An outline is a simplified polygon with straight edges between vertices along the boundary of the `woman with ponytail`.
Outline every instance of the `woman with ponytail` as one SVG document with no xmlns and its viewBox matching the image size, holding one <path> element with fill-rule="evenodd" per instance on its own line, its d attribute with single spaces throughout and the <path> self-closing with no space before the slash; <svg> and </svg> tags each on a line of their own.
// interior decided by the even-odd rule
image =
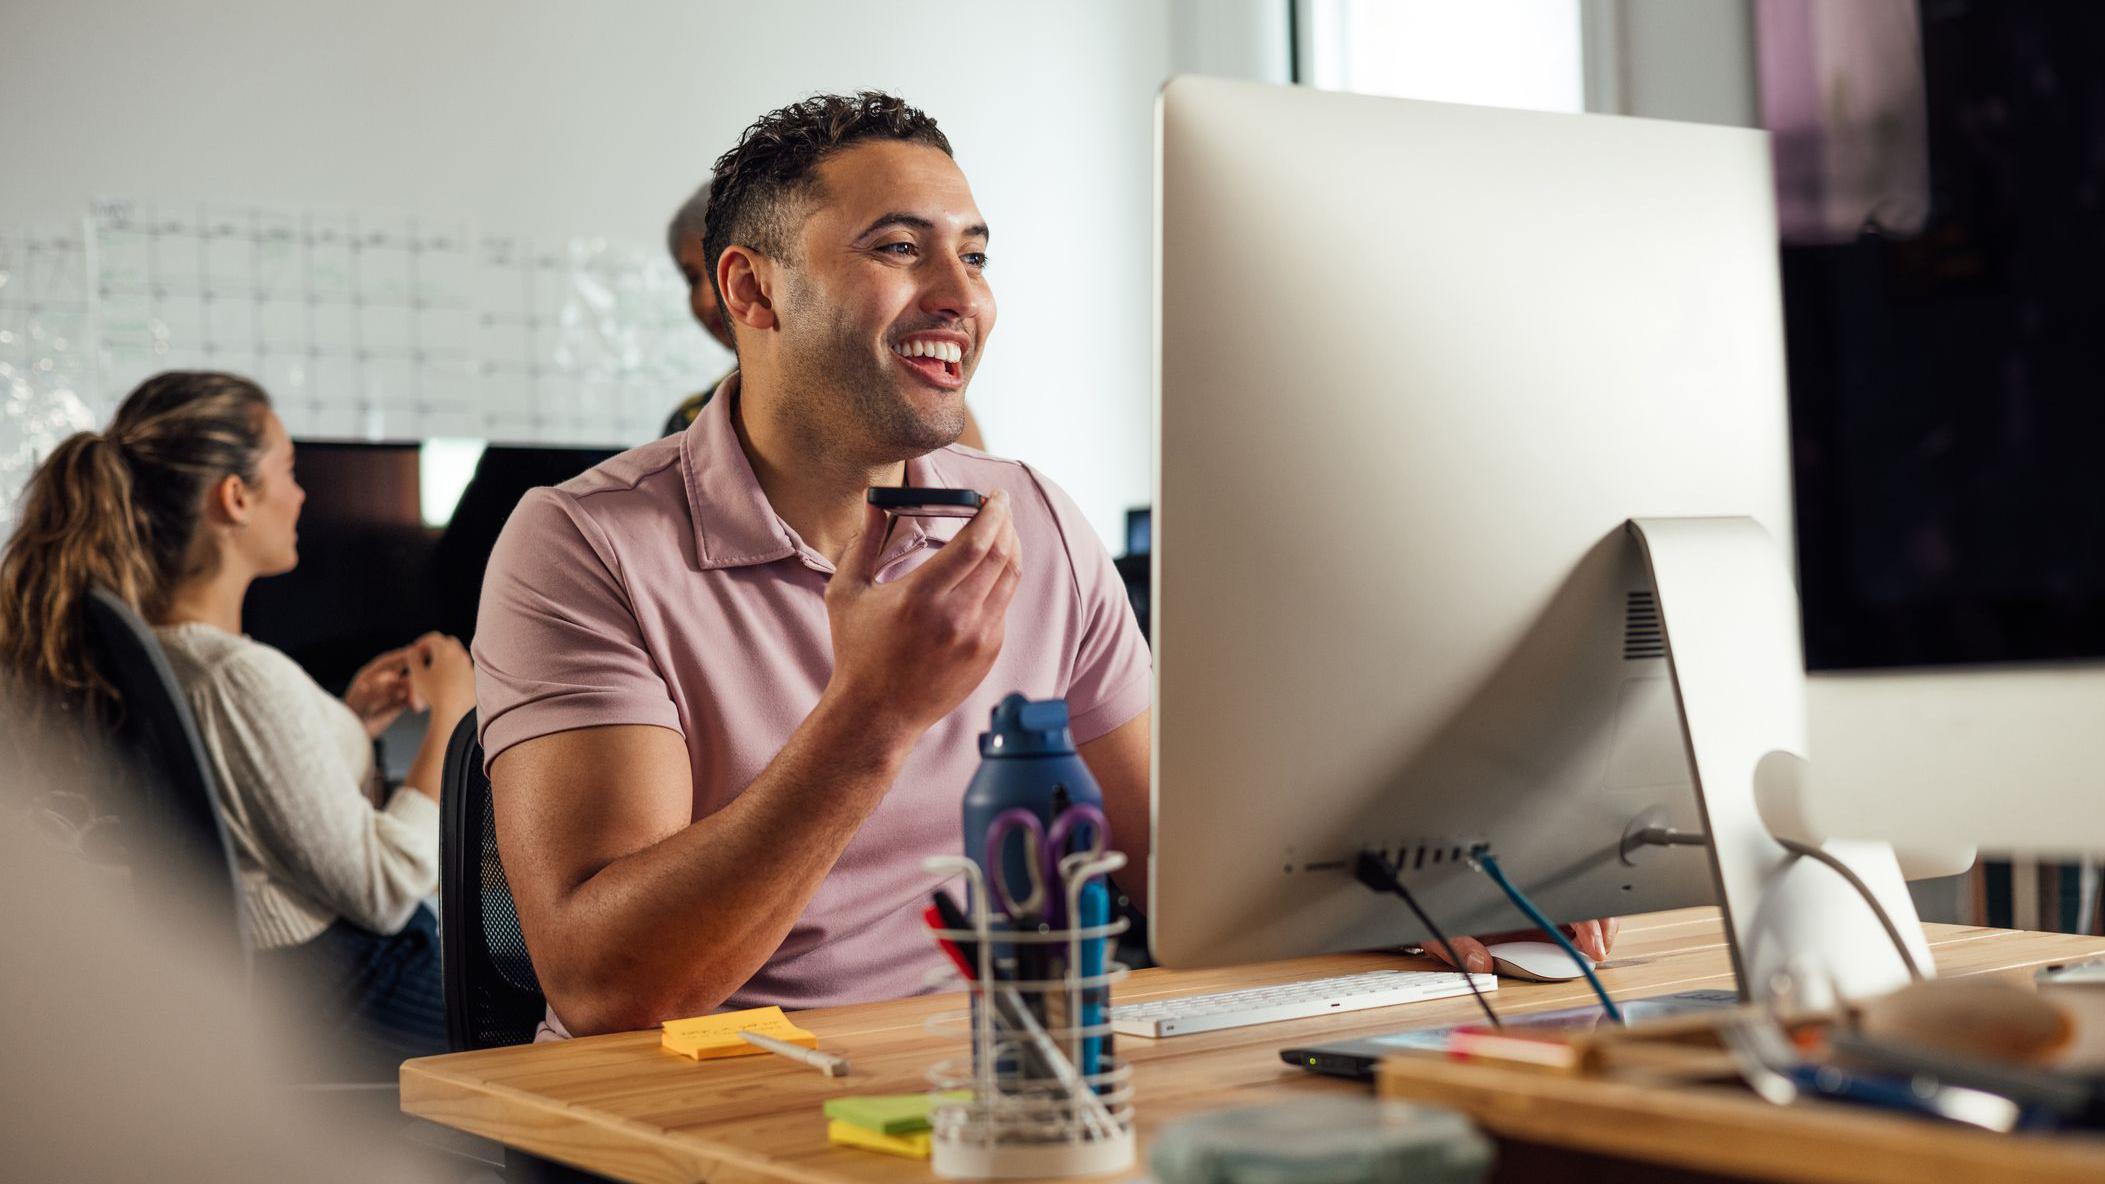
<svg viewBox="0 0 2105 1184">
<path fill-rule="evenodd" d="M 447 739 L 473 703 L 473 670 L 460 642 L 434 633 L 367 663 L 340 701 L 320 688 L 287 655 L 243 636 L 240 609 L 251 581 L 291 570 L 297 562 L 297 522 L 304 495 L 295 478 L 292 442 L 259 386 L 231 374 L 172 371 L 150 378 L 128 396 L 104 433 L 77 433 L 54 450 L 32 476 L 0 565 L 0 681 L 37 699 L 50 714 L 91 726 L 122 707 L 88 662 L 82 603 L 91 584 L 103 583 L 152 624 L 198 725 L 223 794 L 222 816 L 234 848 L 258 967 L 321 985 L 332 997 L 317 1002 L 390 1061 L 445 1050 L 435 921 L 420 902 L 437 887 L 440 771 Z M 408 708 L 431 713 L 426 737 L 403 785 L 381 804 L 371 740 Z"/>
</svg>

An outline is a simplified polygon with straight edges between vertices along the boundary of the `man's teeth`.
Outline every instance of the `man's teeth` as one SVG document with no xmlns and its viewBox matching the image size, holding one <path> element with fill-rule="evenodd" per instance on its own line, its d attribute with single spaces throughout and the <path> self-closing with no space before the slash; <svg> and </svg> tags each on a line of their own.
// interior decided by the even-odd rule
<svg viewBox="0 0 2105 1184">
<path fill-rule="evenodd" d="M 962 358 L 962 348 L 955 343 L 927 340 L 912 340 L 893 347 L 894 352 L 905 358 L 928 357 L 951 363 L 959 363 Z"/>
</svg>

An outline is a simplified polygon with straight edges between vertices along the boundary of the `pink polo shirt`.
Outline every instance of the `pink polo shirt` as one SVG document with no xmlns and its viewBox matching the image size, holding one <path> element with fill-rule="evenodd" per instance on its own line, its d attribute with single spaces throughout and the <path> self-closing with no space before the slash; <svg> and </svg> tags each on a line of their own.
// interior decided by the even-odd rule
<svg viewBox="0 0 2105 1184">
<path fill-rule="evenodd" d="M 833 567 L 773 512 L 744 454 L 730 418 L 739 380 L 734 373 L 686 431 L 619 455 L 561 486 L 529 492 L 506 525 L 487 568 L 474 644 L 481 737 L 488 761 L 527 739 L 582 727 L 647 723 L 679 731 L 689 749 L 695 820 L 723 808 L 757 777 L 816 703 L 832 672 L 830 629 L 823 597 Z M 727 1005 L 809 1008 L 900 997 L 928 990 L 928 973 L 945 962 L 919 919 L 934 881 L 921 867 L 924 856 L 962 852 L 960 799 L 979 762 L 976 741 L 996 703 L 1009 692 L 1067 700 L 1076 742 L 1093 740 L 1138 716 L 1150 703 L 1150 659 L 1110 557 L 1068 496 L 1028 466 L 954 445 L 907 463 L 908 484 L 1009 491 L 1024 562 L 1001 653 L 979 689 L 923 736 L 893 787 L 850 843 L 772 958 Z M 960 519 L 903 519 L 879 561 L 881 582 L 914 570 L 963 526 Z"/>
</svg>

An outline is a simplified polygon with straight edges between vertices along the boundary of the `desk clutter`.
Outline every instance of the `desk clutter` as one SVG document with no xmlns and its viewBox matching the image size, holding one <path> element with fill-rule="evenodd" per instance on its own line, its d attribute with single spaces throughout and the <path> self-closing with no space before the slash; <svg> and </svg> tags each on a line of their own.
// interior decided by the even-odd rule
<svg viewBox="0 0 2105 1184">
<path fill-rule="evenodd" d="M 962 876 L 968 889 L 964 910 L 939 891 L 925 917 L 967 992 L 969 1009 L 931 1018 L 929 1030 L 967 1037 L 968 1053 L 938 1063 L 928 1073 L 936 1090 L 966 1091 L 966 1100 L 936 1106 L 931 1117 L 931 1159 L 936 1175 L 953 1178 L 1012 1178 L 1094 1174 L 1125 1170 L 1134 1160 L 1132 1067 L 1117 1056 L 1108 1011 L 1111 985 L 1126 973 L 1107 953 L 1127 923 L 1110 915 L 1108 875 L 1126 865 L 1125 855 L 1113 850 L 1099 789 L 1073 746 L 1065 702 L 1009 695 L 993 710 L 990 729 L 980 737 L 982 763 L 963 799 L 964 856 L 931 857 L 923 866 L 945 880 Z"/>
<path fill-rule="evenodd" d="M 2078 1031 L 2105 1029 L 2105 991 L 2035 991 L 1995 979 L 1928 980 L 1835 1012 L 1793 1014 L 1755 1005 L 1703 1010 L 1627 1026 L 1572 1027 L 1554 1021 L 1565 1012 L 1528 1017 L 1496 1030 L 1470 1025 L 1449 1030 L 1443 1046 L 1398 1047 L 1384 1072 L 1409 1077 L 1416 1057 L 1604 1081 L 1741 1085 L 1769 1103 L 1837 1102 L 1998 1133 L 2062 1130 L 2105 1131 L 2105 1056 L 2077 1044 Z"/>
<path fill-rule="evenodd" d="M 2038 990 L 1986 976 L 1926 981 L 1834 1011 L 1796 1013 L 1752 1005 L 1706 1010 L 1623 1027 L 1553 1028 L 1510 1020 L 1496 1033 L 1473 1025 L 1453 1029 L 1445 1047 L 1399 1047 L 1380 1066 L 1383 1097 L 1451 1106 L 1473 1117 L 1494 1135 L 1523 1142 L 1543 1138 L 1545 1122 L 1559 1129 L 1652 1132 L 1644 1156 L 1683 1167 L 1752 1178 L 1893 1181 L 1952 1179 L 2098 1180 L 2105 1177 L 2105 991 L 2043 984 Z"/>
</svg>

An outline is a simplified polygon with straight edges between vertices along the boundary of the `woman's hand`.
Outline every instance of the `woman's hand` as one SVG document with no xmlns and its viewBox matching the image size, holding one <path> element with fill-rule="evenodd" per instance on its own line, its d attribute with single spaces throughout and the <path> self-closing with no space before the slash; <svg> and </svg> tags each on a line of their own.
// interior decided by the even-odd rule
<svg viewBox="0 0 2105 1184">
<path fill-rule="evenodd" d="M 1549 940 L 1539 929 L 1475 938 L 1454 938 L 1452 953 L 1441 948 L 1440 943 L 1429 940 L 1423 943 L 1427 953 L 1451 965 L 1475 973 L 1493 972 L 1493 961 L 1485 945 L 1504 941 Z M 1560 927 L 1580 953 L 1597 963 L 1607 957 L 1619 929 L 1619 917 L 1578 922 Z"/>
<path fill-rule="evenodd" d="M 418 649 L 413 645 L 389 651 L 372 659 L 355 674 L 343 697 L 344 701 L 359 718 L 370 737 L 378 738 L 412 703 L 410 664 Z"/>
<path fill-rule="evenodd" d="M 428 709 L 432 714 L 428 727 L 449 733 L 463 716 L 475 706 L 474 669 L 467 650 L 457 638 L 437 633 L 427 633 L 411 646 L 408 663 L 409 705 L 418 710 Z"/>
</svg>

